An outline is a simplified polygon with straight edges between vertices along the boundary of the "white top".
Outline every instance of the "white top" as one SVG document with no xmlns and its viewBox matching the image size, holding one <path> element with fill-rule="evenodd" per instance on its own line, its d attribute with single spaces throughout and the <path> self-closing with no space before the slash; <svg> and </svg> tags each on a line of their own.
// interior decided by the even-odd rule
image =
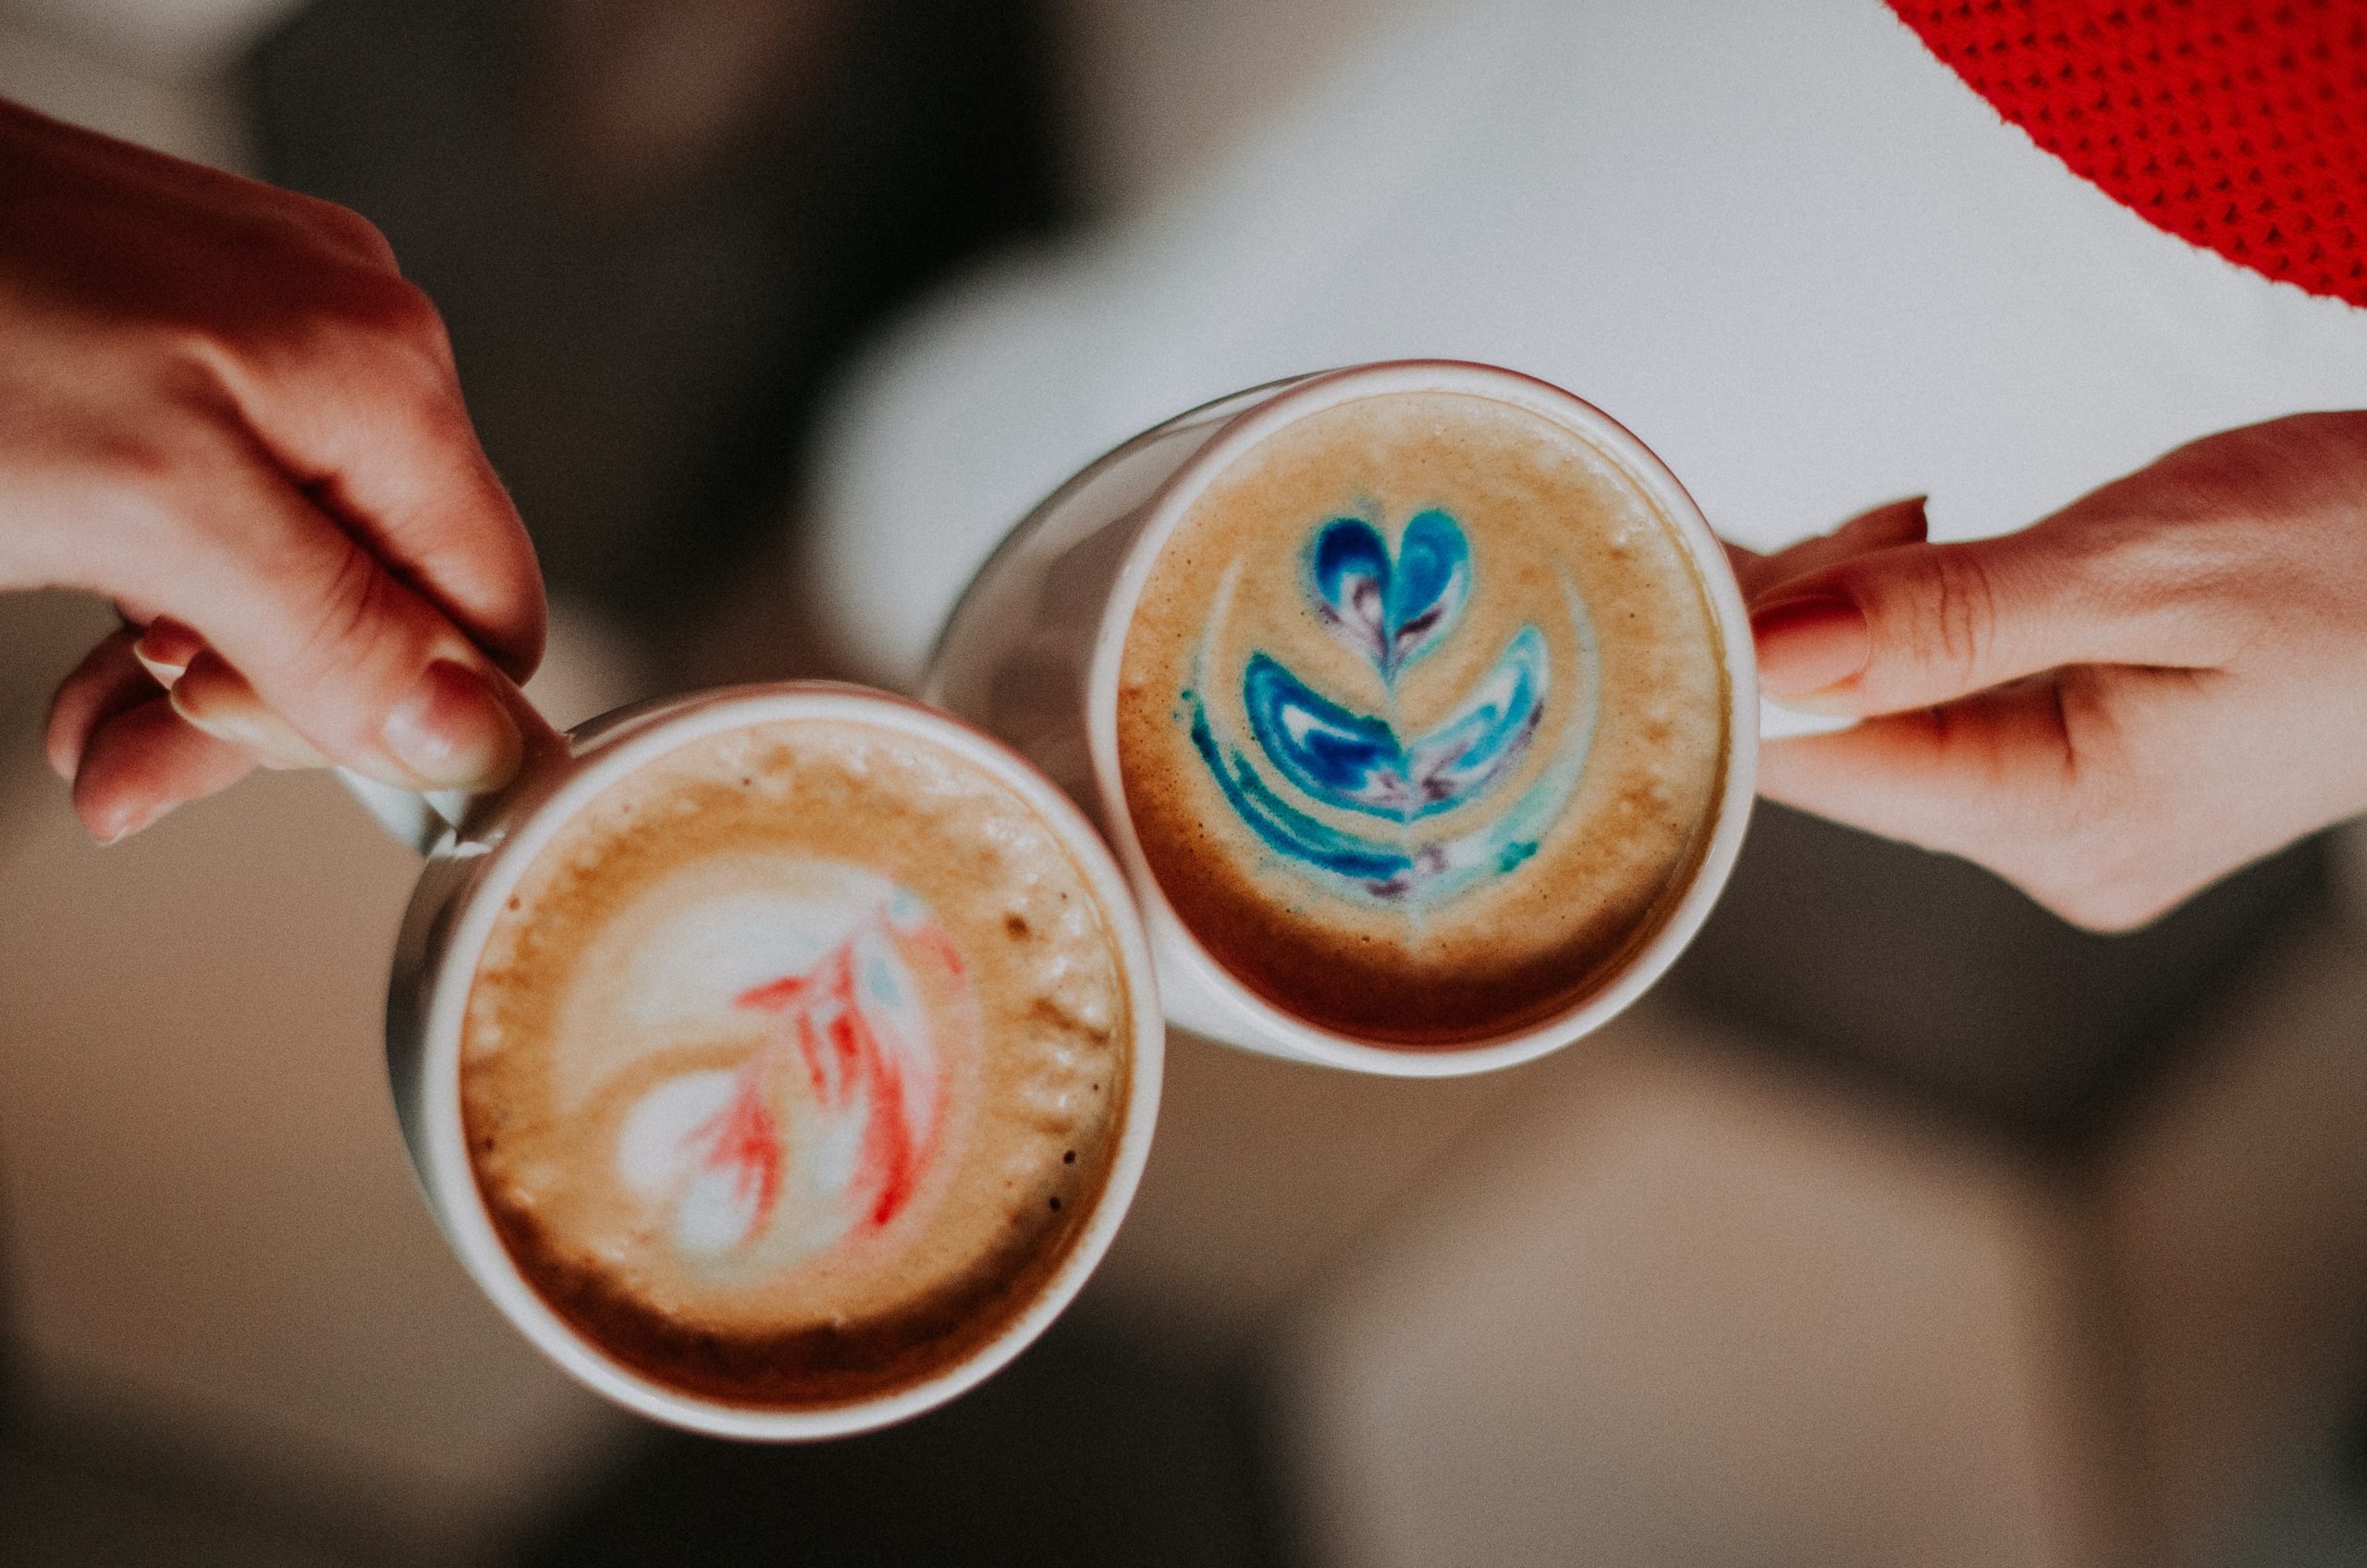
<svg viewBox="0 0 2367 1568">
<path fill-rule="evenodd" d="M 1006 260 L 944 296 L 877 349 L 844 395 L 823 454 L 807 585 L 828 633 L 876 680 L 910 683 L 955 595 L 1000 533 L 1068 474 L 1132 433 L 1208 398 L 1294 372 L 1380 358 L 1441 355 L 1499 362 L 1565 386 L 1626 423 L 1676 472 L 1723 533 L 1761 547 L 1821 531 L 1879 500 L 1928 491 L 1935 534 L 1960 538 L 2015 529 L 2189 438 L 2301 409 L 2367 406 L 2367 312 L 2273 283 L 2153 228 L 2039 151 L 1928 53 L 1878 0 L 1800 0 L 1751 7 L 1714 0 L 1502 0 L 1482 18 L 1463 6 L 1416 6 L 1382 24 L 1321 80 L 1153 210 L 1055 253 Z"/>
</svg>

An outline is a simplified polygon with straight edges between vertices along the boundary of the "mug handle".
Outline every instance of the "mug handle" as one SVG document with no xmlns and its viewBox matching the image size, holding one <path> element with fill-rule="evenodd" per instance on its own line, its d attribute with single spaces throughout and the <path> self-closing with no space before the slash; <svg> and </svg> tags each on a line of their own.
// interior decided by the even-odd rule
<svg viewBox="0 0 2367 1568">
<path fill-rule="evenodd" d="M 1813 713 L 1788 707 L 1762 695 L 1759 699 L 1759 738 L 1764 741 L 1833 733 L 1854 728 L 1858 721 L 1853 717 Z"/>
<path fill-rule="evenodd" d="M 465 790 L 414 792 L 340 767 L 334 770 L 339 782 L 388 834 L 423 858 L 430 854 L 448 832 L 456 831 L 472 796 Z"/>
</svg>

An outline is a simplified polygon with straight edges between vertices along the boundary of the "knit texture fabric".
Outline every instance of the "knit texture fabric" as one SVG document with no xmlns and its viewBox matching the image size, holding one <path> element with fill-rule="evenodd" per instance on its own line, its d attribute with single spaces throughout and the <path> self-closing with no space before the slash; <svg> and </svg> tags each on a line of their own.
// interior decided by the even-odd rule
<svg viewBox="0 0 2367 1568">
<path fill-rule="evenodd" d="M 2159 227 L 2269 277 L 2367 308 L 2367 0 L 1889 0 L 1893 9 L 1932 52 L 2005 117 L 2072 170 Z"/>
</svg>

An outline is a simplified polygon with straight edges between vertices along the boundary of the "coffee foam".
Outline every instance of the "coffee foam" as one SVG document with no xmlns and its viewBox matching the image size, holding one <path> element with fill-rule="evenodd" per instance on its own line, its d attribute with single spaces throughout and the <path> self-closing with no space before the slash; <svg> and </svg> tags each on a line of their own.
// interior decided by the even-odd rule
<svg viewBox="0 0 2367 1568">
<path fill-rule="evenodd" d="M 1723 784 L 1727 693 L 1713 617 L 1686 547 L 1636 479 L 1598 447 L 1541 415 L 1480 396 L 1426 392 L 1382 394 L 1331 406 L 1288 424 L 1235 459 L 1192 501 L 1154 562 L 1128 630 L 1118 682 L 1117 747 L 1128 815 L 1161 891 L 1204 948 L 1239 981 L 1285 1011 L 1355 1037 L 1413 1047 L 1478 1041 L 1566 1009 L 1603 984 L 1662 924 L 1699 860 Z"/>
<path fill-rule="evenodd" d="M 550 1306 L 612 1355 L 657 1380 L 717 1399 L 772 1407 L 822 1406 L 889 1392 L 961 1358 L 1005 1325 L 1060 1265 L 1098 1201 L 1118 1146 L 1133 1047 L 1127 986 L 1110 919 L 1056 834 L 1011 788 L 943 745 L 882 728 L 838 720 L 786 720 L 698 739 L 640 767 L 594 798 L 533 859 L 492 929 L 469 998 L 460 1061 L 463 1121 L 482 1197 L 512 1259 Z"/>
</svg>

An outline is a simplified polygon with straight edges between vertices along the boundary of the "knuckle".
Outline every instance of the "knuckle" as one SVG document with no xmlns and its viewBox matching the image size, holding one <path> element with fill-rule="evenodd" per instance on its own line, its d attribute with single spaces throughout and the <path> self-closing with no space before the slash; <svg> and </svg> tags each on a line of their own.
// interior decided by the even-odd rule
<svg viewBox="0 0 2367 1568">
<path fill-rule="evenodd" d="M 205 374 L 196 384 L 208 395 L 242 408 L 257 398 L 284 408 L 305 400 L 348 408 L 358 401 L 373 409 L 458 397 L 457 382 L 441 318 L 421 289 L 394 275 L 335 268 L 313 279 L 309 294 L 286 300 L 266 324 L 241 337 L 193 338 L 187 357 Z"/>
<path fill-rule="evenodd" d="M 368 649 L 386 618 L 386 582 L 365 551 L 349 541 L 338 550 L 335 564 L 323 577 L 313 598 L 313 618 L 295 643 L 295 654 L 308 668 L 344 667 Z"/>
<path fill-rule="evenodd" d="M 409 400 L 409 416 L 413 429 L 435 452 L 458 454 L 473 451 L 477 438 L 473 423 L 455 384 L 438 377 L 431 377 L 426 384 L 416 388 Z"/>
<path fill-rule="evenodd" d="M 2089 880 L 2074 879 L 2030 890 L 2042 905 L 2073 926 L 2100 935 L 2125 934 L 2152 923 L 2175 902 L 2148 884 L 2126 877 L 2109 876 Z"/>
<path fill-rule="evenodd" d="M 2260 541 L 2238 542 L 2208 521 L 2148 518 L 2090 528 L 2075 564 L 2091 612 L 2124 620 L 2175 624 L 2189 631 L 2209 623 L 2210 612 L 2248 602 L 2243 584 L 2259 569 Z"/>
<path fill-rule="evenodd" d="M 386 335 L 409 340 L 443 341 L 445 331 L 441 316 L 423 290 L 404 278 L 389 277 L 364 291 L 360 313 L 365 324 Z"/>
<path fill-rule="evenodd" d="M 378 375 L 391 369 L 397 373 L 389 386 L 419 388 L 431 410 L 446 400 L 457 400 L 448 334 L 441 315 L 423 290 L 397 276 L 354 278 L 341 293 L 333 314 L 332 327 L 339 340 L 340 358 L 365 357 Z"/>
<path fill-rule="evenodd" d="M 365 751 L 395 696 L 386 689 L 410 656 L 398 586 L 361 547 L 349 542 L 311 594 L 309 618 L 299 621 L 287 646 L 288 668 L 315 674 L 314 688 L 331 698 L 313 708 L 313 722 L 326 730 L 315 738 L 336 752 Z"/>
<path fill-rule="evenodd" d="M 349 310 L 349 320 L 377 336 L 409 343 L 443 345 L 446 331 L 440 314 L 423 291 L 415 285 L 398 276 L 367 279 L 353 289 Z"/>
<path fill-rule="evenodd" d="M 1987 683 L 1981 673 L 1992 666 L 2000 634 L 2000 595 L 1991 565 L 1964 546 L 1933 546 L 1891 567 L 1869 567 L 1855 574 L 1854 595 L 1869 615 L 1879 663 L 1893 665 L 1902 677 L 1916 670 L 1915 687 L 1944 688 L 1953 696 Z"/>
<path fill-rule="evenodd" d="M 309 239 L 372 268 L 391 272 L 397 263 L 394 250 L 376 225 L 356 211 L 337 203 L 315 198 L 300 197 L 294 209 L 298 222 Z"/>
<path fill-rule="evenodd" d="M 2006 879 L 2040 905 L 2072 925 L 2093 929 L 2111 893 L 2110 882 L 2091 861 L 2092 846 L 2083 842 L 2065 813 L 2030 826 L 2011 862 L 1997 867 Z"/>
<path fill-rule="evenodd" d="M 187 394 L 239 404 L 258 386 L 314 385 L 322 373 L 366 386 L 421 386 L 457 397 L 448 336 L 440 313 L 425 293 L 396 270 L 391 249 L 370 221 L 346 208 L 307 199 L 280 220 L 293 227 L 299 239 L 264 274 L 274 292 L 268 308 L 200 311 L 157 333 L 167 373 Z"/>
<path fill-rule="evenodd" d="M 359 361 L 372 368 L 374 382 L 389 361 L 411 361 L 440 378 L 448 361 L 448 343 L 440 315 L 421 288 L 389 271 L 333 265 L 315 274 L 306 290 L 283 299 L 265 322 L 227 332 L 204 331 L 192 336 L 190 360 L 215 371 L 218 380 L 234 385 L 299 375 L 302 367 L 349 369 Z"/>
<path fill-rule="evenodd" d="M 2145 851 L 2159 840 L 2149 826 L 2148 814 L 2133 806 L 2119 812 L 2073 806 L 2057 813 L 2052 831 L 2042 831 L 2014 881 L 2037 901 L 2067 923 L 2091 932 L 2114 934 L 2130 931 L 2151 923 L 2177 900 L 2162 884 L 2158 856 Z"/>
<path fill-rule="evenodd" d="M 406 591 L 362 548 L 348 542 L 335 566 L 322 576 L 310 598 L 308 617 L 298 621 L 285 648 L 285 669 L 301 672 L 310 694 L 305 703 L 300 733 L 325 754 L 339 757 L 367 756 L 377 747 L 379 729 L 409 686 L 406 675 L 424 664 L 420 631 L 406 602 Z"/>
<path fill-rule="evenodd" d="M 1979 557 L 1969 552 L 1942 549 L 1930 555 L 1930 577 L 1918 601 L 1920 611 L 1917 645 L 1931 658 L 1948 668 L 1968 673 L 1980 669 L 1988 661 L 1997 636 L 1997 594 L 1991 572 Z"/>
</svg>

